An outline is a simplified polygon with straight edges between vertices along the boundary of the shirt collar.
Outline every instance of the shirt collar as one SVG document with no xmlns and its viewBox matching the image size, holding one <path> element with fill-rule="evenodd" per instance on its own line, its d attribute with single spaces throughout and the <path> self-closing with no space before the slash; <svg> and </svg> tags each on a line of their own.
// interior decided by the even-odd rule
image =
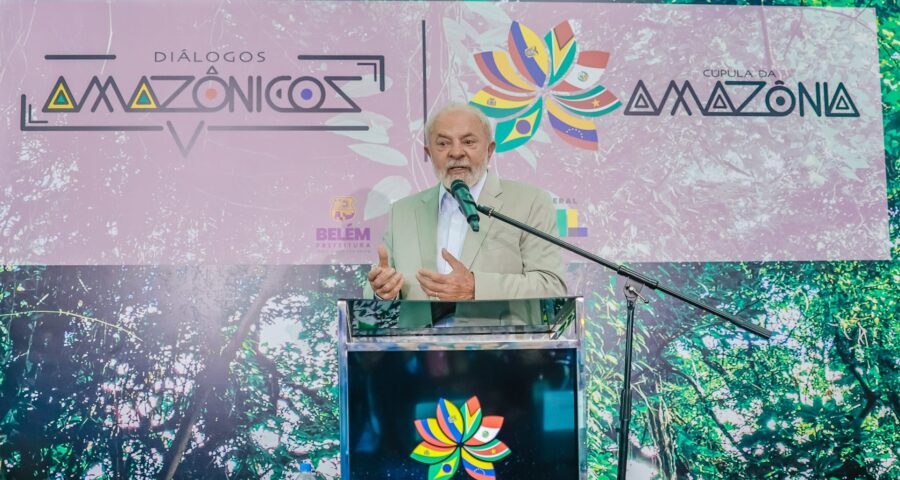
<svg viewBox="0 0 900 480">
<path fill-rule="evenodd" d="M 470 188 L 470 193 L 473 199 L 477 202 L 477 201 L 486 181 L 488 172 L 486 169 L 482 176 L 476 184 Z M 454 205 L 458 203 L 449 191 L 441 183 L 440 187 L 439 206 L 439 211 L 444 210 L 445 200 L 448 196 Z"/>
</svg>

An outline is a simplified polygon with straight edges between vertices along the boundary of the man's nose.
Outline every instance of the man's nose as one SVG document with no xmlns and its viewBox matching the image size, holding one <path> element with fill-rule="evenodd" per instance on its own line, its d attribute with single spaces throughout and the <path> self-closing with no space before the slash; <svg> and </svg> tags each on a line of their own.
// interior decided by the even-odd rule
<svg viewBox="0 0 900 480">
<path fill-rule="evenodd" d="M 457 158 L 462 157 L 465 153 L 461 143 L 455 142 L 452 145 L 449 153 L 451 157 Z"/>
</svg>

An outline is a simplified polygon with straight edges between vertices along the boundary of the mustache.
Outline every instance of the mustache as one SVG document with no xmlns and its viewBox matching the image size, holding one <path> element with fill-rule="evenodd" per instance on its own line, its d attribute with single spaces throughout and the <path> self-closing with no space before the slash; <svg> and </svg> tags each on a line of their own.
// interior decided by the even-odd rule
<svg viewBox="0 0 900 480">
<path fill-rule="evenodd" d="M 460 167 L 471 168 L 471 166 L 469 162 L 450 162 L 445 166 L 445 170 L 448 170 L 452 168 L 458 168 Z"/>
</svg>

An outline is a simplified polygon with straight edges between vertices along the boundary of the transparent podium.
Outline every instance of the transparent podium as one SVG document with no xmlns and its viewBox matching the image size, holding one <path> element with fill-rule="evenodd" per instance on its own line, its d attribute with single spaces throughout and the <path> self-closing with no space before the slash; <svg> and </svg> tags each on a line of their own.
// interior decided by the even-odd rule
<svg viewBox="0 0 900 480">
<path fill-rule="evenodd" d="M 339 353 L 342 478 L 356 480 L 473 478 L 478 479 L 587 479 L 585 377 L 582 352 L 584 322 L 582 297 L 544 299 L 454 302 L 339 300 Z"/>
</svg>

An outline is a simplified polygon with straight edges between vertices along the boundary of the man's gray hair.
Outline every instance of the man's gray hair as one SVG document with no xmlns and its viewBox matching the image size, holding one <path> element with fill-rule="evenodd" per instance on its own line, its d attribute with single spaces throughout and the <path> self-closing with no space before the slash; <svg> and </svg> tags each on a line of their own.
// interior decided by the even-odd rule
<svg viewBox="0 0 900 480">
<path fill-rule="evenodd" d="M 434 114 L 430 116 L 425 126 L 426 140 L 426 145 L 430 143 L 433 130 L 434 122 L 442 115 L 454 111 L 464 111 L 472 114 L 477 117 L 481 124 L 488 141 L 493 141 L 493 128 L 489 120 L 481 110 L 467 103 L 457 102 L 451 102 L 443 107 Z"/>
</svg>

